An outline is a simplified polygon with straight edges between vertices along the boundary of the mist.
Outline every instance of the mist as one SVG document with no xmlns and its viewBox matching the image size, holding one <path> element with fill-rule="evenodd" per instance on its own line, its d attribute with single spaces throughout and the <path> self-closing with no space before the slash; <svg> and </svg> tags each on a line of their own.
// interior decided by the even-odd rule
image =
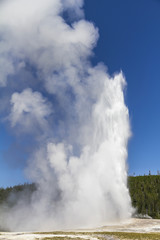
<svg viewBox="0 0 160 240">
<path fill-rule="evenodd" d="M 85 20 L 82 0 L 1 0 L 0 5 L 0 88 L 1 104 L 0 109 L 2 122 L 17 139 L 27 146 L 28 152 L 24 150 L 24 154 L 25 176 L 38 187 L 33 194 L 29 202 L 24 199 L 23 195 L 17 200 L 17 204 L 10 208 L 1 205 L 0 210 L 1 219 L 0 224 L 1 228 L 8 229 L 12 231 L 41 231 L 93 227 L 108 223 L 113 223 L 130 218 L 132 213 L 131 203 L 127 183 L 127 149 L 128 141 L 131 135 L 128 110 L 124 100 L 124 90 L 126 86 L 126 82 L 122 72 L 111 77 L 107 72 L 107 68 L 102 62 L 93 67 L 91 60 L 94 55 L 93 50 L 97 43 L 99 35 L 98 30 L 94 24 Z M 12 155 L 13 161 L 21 161 L 14 159 Z"/>
</svg>

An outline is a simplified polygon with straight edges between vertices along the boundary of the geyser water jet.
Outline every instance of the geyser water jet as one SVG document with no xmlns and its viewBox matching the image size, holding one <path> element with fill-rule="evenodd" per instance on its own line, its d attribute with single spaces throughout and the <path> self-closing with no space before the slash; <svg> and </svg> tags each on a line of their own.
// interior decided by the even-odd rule
<svg viewBox="0 0 160 240">
<path fill-rule="evenodd" d="M 15 132 L 16 138 L 23 140 L 31 152 L 24 152 L 24 162 L 27 157 L 27 167 L 25 171 L 28 179 L 36 183 L 37 191 L 33 193 L 31 201 L 27 202 L 21 197 L 12 208 L 1 207 L 1 215 L 3 219 L 0 223 L 2 228 L 13 230 L 50 230 L 66 228 L 91 227 L 128 218 L 131 216 L 132 210 L 127 184 L 127 171 L 126 167 L 127 151 L 127 145 L 130 134 L 129 113 L 124 101 L 123 91 L 126 84 L 125 79 L 122 73 L 117 74 L 113 77 L 109 76 L 104 64 L 92 65 L 90 60 L 98 38 L 98 31 L 93 24 L 85 20 L 82 8 L 83 0 L 68 1 L 56 0 L 6 0 L 0 2 L 0 63 L 1 75 L 0 79 L 3 107 L 0 112 L 11 131 Z M 65 13 L 72 13 L 72 18 L 65 20 Z"/>
</svg>

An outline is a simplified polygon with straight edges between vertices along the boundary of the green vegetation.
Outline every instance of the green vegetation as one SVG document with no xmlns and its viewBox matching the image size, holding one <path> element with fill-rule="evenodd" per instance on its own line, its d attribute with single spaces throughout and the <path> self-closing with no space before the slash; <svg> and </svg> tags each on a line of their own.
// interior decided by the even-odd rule
<svg viewBox="0 0 160 240">
<path fill-rule="evenodd" d="M 159 240 L 160 238 L 160 233 L 134 233 L 130 232 L 132 233 L 128 232 L 107 232 L 102 234 L 107 236 L 108 235 L 114 236 L 117 240 L 117 238 L 123 240 Z M 101 239 L 106 239 L 104 238 L 98 238 Z"/>
<path fill-rule="evenodd" d="M 81 233 L 73 233 L 72 236 L 76 236 L 71 238 L 67 232 L 65 234 L 63 231 L 64 236 L 60 237 L 59 236 L 47 237 L 43 238 L 43 240 L 81 240 L 86 239 L 85 237 L 87 236 L 99 239 L 99 240 L 103 240 L 112 239 L 108 237 L 111 236 L 113 236 L 115 240 L 119 240 L 117 239 L 124 240 L 159 240 L 160 238 L 160 233 L 141 233 L 123 232 L 94 232 L 90 233 L 90 232 L 85 233 L 79 232 Z M 81 238 L 77 236 L 77 235 L 81 235 Z M 84 239 L 83 237 L 84 234 Z"/>
<path fill-rule="evenodd" d="M 128 184 L 132 202 L 133 207 L 137 208 L 137 213 L 145 215 L 146 214 L 152 217 L 153 218 L 159 218 L 160 220 L 160 175 L 147 175 L 145 176 L 129 176 L 128 179 Z M 28 202 L 31 200 L 32 193 L 36 190 L 36 188 L 35 184 L 23 184 L 25 185 L 20 185 L 3 189 L 5 188 L 0 188 L 0 204 L 7 204 L 7 206 L 11 206 L 12 207 L 16 203 L 19 198 L 23 199 Z"/>
<path fill-rule="evenodd" d="M 128 179 L 128 184 L 130 192 L 133 208 L 134 207 L 136 208 L 138 213 L 141 214 L 146 214 L 152 217 L 153 218 L 160 218 L 160 175 L 149 175 L 145 176 L 141 176 L 131 177 L 131 175 Z"/>
<path fill-rule="evenodd" d="M 35 184 L 24 184 L 22 185 L 18 185 L 13 187 L 9 187 L 5 189 L 4 188 L 0 188 L 0 204 L 4 204 L 10 207 L 12 207 L 15 203 L 16 205 L 17 200 L 20 198 L 24 199 L 29 202 L 31 198 L 32 194 L 36 189 L 36 188 Z"/>
</svg>

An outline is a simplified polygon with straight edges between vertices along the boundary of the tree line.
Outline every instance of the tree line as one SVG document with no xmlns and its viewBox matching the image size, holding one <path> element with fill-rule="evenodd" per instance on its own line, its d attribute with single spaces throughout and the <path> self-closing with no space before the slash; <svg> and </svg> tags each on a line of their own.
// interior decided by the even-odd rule
<svg viewBox="0 0 160 240">
<path fill-rule="evenodd" d="M 148 174 L 150 175 L 140 176 L 129 176 L 128 179 L 128 186 L 131 198 L 132 204 L 138 214 L 146 215 L 146 214 L 152 217 L 153 218 L 160 218 L 160 175 L 152 175 Z M 7 204 L 7 205 L 12 207 L 17 201 L 20 198 L 27 199 L 28 203 L 31 200 L 32 194 L 36 190 L 36 186 L 33 182 L 32 184 L 26 184 L 5 188 L 0 188 L 0 204 Z"/>
<path fill-rule="evenodd" d="M 29 202 L 31 201 L 32 193 L 36 190 L 36 186 L 33 182 L 32 184 L 25 183 L 25 184 L 13 186 L 14 187 L 0 188 L 0 205 L 5 205 L 9 207 L 13 207 L 17 202 L 19 198 L 20 199 L 25 200 L 25 202 Z"/>
<path fill-rule="evenodd" d="M 152 175 L 148 174 L 150 175 L 140 176 L 132 176 L 128 177 L 128 185 L 130 193 L 132 203 L 133 207 L 135 207 L 138 214 L 142 214 L 143 215 L 147 214 L 153 218 L 160 218 L 160 175 Z"/>
</svg>

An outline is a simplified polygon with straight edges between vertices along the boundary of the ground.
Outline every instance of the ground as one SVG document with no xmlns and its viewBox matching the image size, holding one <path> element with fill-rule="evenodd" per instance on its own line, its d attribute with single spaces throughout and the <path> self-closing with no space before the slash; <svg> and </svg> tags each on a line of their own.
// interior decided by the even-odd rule
<svg viewBox="0 0 160 240">
<path fill-rule="evenodd" d="M 123 239 L 128 240 L 159 240 L 160 238 L 160 220 L 146 219 L 131 219 L 126 222 L 120 223 L 122 224 L 110 225 L 105 225 L 105 226 L 93 229 L 75 230 L 62 232 L 45 232 L 27 233 L 21 232 L 23 233 L 11 232 L 1 232 L 0 235 L 0 240 L 120 240 L 118 239 L 123 240 Z"/>
</svg>

